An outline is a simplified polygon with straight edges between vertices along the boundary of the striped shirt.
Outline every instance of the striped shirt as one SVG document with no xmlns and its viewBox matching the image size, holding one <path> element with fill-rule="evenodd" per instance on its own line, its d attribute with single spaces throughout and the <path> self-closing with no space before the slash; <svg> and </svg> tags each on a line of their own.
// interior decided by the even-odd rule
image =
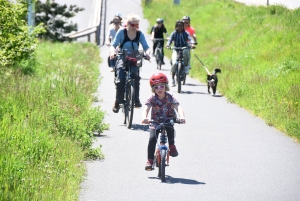
<svg viewBox="0 0 300 201">
<path fill-rule="evenodd" d="M 177 47 L 184 47 L 189 46 L 187 45 L 191 42 L 193 42 L 193 40 L 190 35 L 187 31 L 183 31 L 180 33 L 175 30 L 175 31 L 172 32 L 167 43 L 167 46 L 170 46 L 172 42 L 174 42 L 174 46 Z"/>
</svg>

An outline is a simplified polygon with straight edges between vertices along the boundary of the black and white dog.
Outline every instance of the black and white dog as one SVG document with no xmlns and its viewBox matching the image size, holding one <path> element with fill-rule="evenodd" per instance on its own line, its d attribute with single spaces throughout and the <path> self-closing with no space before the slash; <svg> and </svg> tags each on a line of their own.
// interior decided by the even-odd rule
<svg viewBox="0 0 300 201">
<path fill-rule="evenodd" d="M 215 95 L 217 87 L 218 82 L 218 78 L 216 74 L 219 73 L 221 73 L 221 70 L 219 68 L 215 68 L 212 74 L 210 76 L 208 73 L 207 77 L 208 91 L 208 93 L 212 93 L 210 91 L 210 87 L 211 87 L 213 91 L 213 95 Z"/>
</svg>

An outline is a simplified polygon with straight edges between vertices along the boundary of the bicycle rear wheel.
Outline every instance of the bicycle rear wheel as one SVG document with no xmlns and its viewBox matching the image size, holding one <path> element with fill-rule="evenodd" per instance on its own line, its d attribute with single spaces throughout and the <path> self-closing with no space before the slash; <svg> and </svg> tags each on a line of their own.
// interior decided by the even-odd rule
<svg viewBox="0 0 300 201">
<path fill-rule="evenodd" d="M 161 156 L 160 170 L 159 173 L 160 171 L 161 182 L 165 182 L 165 173 L 166 163 L 166 159 L 167 151 L 165 150 L 161 150 L 160 154 Z"/>
<path fill-rule="evenodd" d="M 177 79 L 178 93 L 181 93 L 181 74 L 182 68 L 181 70 L 182 66 L 182 63 L 180 62 L 178 63 L 177 74 Z"/>
<path fill-rule="evenodd" d="M 132 125 L 133 116 L 134 110 L 135 94 L 134 83 L 136 81 L 132 80 L 128 86 L 126 96 L 126 106 L 125 113 L 127 113 L 126 118 L 126 127 L 130 129 Z"/>
</svg>

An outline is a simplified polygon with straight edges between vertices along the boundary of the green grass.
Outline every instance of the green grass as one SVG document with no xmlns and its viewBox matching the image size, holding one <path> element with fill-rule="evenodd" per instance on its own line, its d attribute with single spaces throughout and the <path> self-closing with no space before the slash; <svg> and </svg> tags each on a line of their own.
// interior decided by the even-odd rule
<svg viewBox="0 0 300 201">
<path fill-rule="evenodd" d="M 172 1 L 166 0 L 153 0 L 149 5 L 144 5 L 144 15 L 153 25 L 156 18 L 160 17 L 164 18 L 167 29 L 169 33 L 173 32 L 176 20 L 187 14 L 191 17 L 191 24 L 196 30 L 198 45 L 194 52 L 201 59 L 211 72 L 217 67 L 223 71 L 219 75 L 218 90 L 231 102 L 235 103 L 264 119 L 267 124 L 276 128 L 299 141 L 300 137 L 300 112 L 299 108 L 300 94 L 300 29 L 299 25 L 300 9 L 290 10 L 282 6 L 257 7 L 245 5 L 227 0 L 181 0 L 181 5 L 173 5 Z M 196 58 L 192 56 L 192 67 L 191 76 L 205 82 L 206 76 L 205 70 Z M 165 51 L 166 55 L 170 56 L 170 51 Z"/>
<path fill-rule="evenodd" d="M 83 160 L 90 158 L 104 158 L 100 148 L 91 149 L 94 131 L 101 132 L 109 126 L 103 123 L 104 114 L 100 109 L 91 107 L 94 98 L 92 95 L 99 83 L 99 50 L 96 46 L 89 44 L 74 44 L 70 43 L 58 44 L 42 42 L 37 49 L 35 57 L 28 61 L 24 62 L 14 69 L 1 69 L 0 74 L 0 145 L 0 200 L 76 200 L 79 193 L 79 185 L 83 178 L 85 171 Z"/>
</svg>

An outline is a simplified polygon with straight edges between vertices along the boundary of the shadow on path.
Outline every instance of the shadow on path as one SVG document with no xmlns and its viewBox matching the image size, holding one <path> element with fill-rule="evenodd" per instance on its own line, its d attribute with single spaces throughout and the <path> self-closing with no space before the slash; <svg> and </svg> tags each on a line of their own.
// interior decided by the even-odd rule
<svg viewBox="0 0 300 201">
<path fill-rule="evenodd" d="M 174 178 L 170 176 L 166 175 L 166 183 L 169 184 L 174 184 L 178 183 L 180 184 L 195 185 L 204 185 L 207 183 L 196 181 L 196 180 L 181 178 Z M 160 178 L 158 177 L 147 177 L 150 179 L 156 179 L 160 180 Z"/>
<path fill-rule="evenodd" d="M 143 125 L 139 124 L 132 124 L 131 129 L 131 130 L 138 131 L 143 131 L 148 132 L 149 126 L 147 125 L 141 124 Z"/>
<path fill-rule="evenodd" d="M 204 84 L 192 84 L 186 83 L 183 85 L 181 86 L 186 86 L 184 85 L 189 86 L 207 86 Z"/>
<path fill-rule="evenodd" d="M 182 94 L 205 94 L 207 93 L 200 92 L 186 91 L 181 91 Z"/>
</svg>

